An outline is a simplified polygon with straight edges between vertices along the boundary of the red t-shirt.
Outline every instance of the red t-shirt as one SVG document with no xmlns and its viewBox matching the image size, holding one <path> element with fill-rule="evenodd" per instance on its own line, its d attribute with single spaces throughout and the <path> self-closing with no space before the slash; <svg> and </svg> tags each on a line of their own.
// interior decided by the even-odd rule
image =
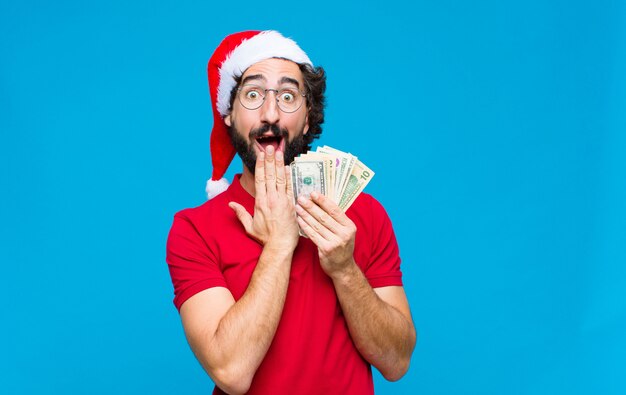
<svg viewBox="0 0 626 395">
<path fill-rule="evenodd" d="M 319 263 L 317 248 L 309 239 L 301 237 L 293 256 L 290 280 L 283 312 L 273 341 L 252 382 L 249 394 L 321 394 L 373 394 L 373 383 L 370 365 L 361 356 L 352 341 L 331 280 L 324 272 Z M 217 286 L 228 288 L 236 301 L 244 295 L 263 247 L 247 236 L 240 222 L 227 204 L 231 201 L 240 202 L 252 215 L 254 211 L 254 198 L 244 190 L 237 175 L 228 190 L 198 207 L 181 211 L 175 215 L 167 244 L 167 260 L 174 287 L 174 304 L 179 309 L 186 300 L 200 291 Z M 356 262 L 373 288 L 402 285 L 399 251 L 391 223 L 383 207 L 370 195 L 362 193 L 346 213 L 357 227 L 354 256 Z M 214 393 L 224 393 L 216 387 Z"/>
</svg>

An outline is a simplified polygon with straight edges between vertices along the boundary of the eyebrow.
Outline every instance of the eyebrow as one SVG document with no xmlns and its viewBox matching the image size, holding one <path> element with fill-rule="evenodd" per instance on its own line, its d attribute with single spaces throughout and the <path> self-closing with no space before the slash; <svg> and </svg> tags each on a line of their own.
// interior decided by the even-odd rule
<svg viewBox="0 0 626 395">
<path fill-rule="evenodd" d="M 266 81 L 266 79 L 263 75 L 259 74 L 254 74 L 256 75 L 251 75 L 247 76 L 242 80 L 241 85 L 243 85 L 245 84 L 249 81 L 260 80 Z"/>
<path fill-rule="evenodd" d="M 299 83 L 296 79 L 288 77 L 282 77 L 280 80 L 280 84 L 290 83 L 295 85 L 298 88 L 300 88 L 300 84 Z"/>
</svg>

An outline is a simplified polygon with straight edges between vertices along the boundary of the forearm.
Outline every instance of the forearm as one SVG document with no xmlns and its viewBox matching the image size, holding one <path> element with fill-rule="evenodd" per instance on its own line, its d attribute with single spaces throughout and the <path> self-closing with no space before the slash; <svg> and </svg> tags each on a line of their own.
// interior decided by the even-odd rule
<svg viewBox="0 0 626 395">
<path fill-rule="evenodd" d="M 386 379 L 393 381 L 397 380 L 406 374 L 416 339 L 415 331 L 411 320 L 396 308 L 382 300 L 371 287 L 354 261 L 345 270 L 332 277 L 335 289 L 350 331 L 351 336 L 357 348 L 363 357 L 380 371 Z"/>
<path fill-rule="evenodd" d="M 206 343 L 212 359 L 206 361 L 206 369 L 217 383 L 227 387 L 234 384 L 246 390 L 267 352 L 275 334 L 282 312 L 287 291 L 293 251 L 286 250 L 266 245 L 260 257 L 247 289 L 243 296 L 234 304 L 222 318 L 217 328 Z"/>
</svg>

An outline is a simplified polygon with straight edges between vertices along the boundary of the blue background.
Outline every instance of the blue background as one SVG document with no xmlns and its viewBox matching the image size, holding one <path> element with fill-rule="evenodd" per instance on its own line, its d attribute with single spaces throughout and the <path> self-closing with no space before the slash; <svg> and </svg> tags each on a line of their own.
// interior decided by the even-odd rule
<svg viewBox="0 0 626 395">
<path fill-rule="evenodd" d="M 0 392 L 10 394 L 196 394 L 209 393 L 213 387 L 188 348 L 172 298 L 172 288 L 164 258 L 166 237 L 175 211 L 204 202 L 204 182 L 210 174 L 209 135 L 212 123 L 205 68 L 212 51 L 226 34 L 246 29 L 275 29 L 294 38 L 328 74 L 328 108 L 322 143 L 353 152 L 378 173 L 367 189 L 387 207 L 400 244 L 406 287 L 419 337 L 409 373 L 397 384 L 375 377 L 379 394 L 624 394 L 626 389 L 626 7 L 621 1 L 494 1 L 340 2 L 248 2 L 58 1 L 0 1 L 0 238 L 2 321 L 0 327 Z M 242 167 L 237 161 L 228 172 L 229 178 Z"/>
</svg>

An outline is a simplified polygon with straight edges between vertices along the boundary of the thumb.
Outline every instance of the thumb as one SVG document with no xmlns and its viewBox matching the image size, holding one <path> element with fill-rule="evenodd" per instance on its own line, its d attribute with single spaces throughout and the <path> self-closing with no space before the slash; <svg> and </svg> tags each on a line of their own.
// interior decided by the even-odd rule
<svg viewBox="0 0 626 395">
<path fill-rule="evenodd" d="M 249 235 L 252 231 L 252 221 L 253 223 L 252 217 L 241 204 L 234 202 L 230 202 L 228 205 L 235 213 L 237 217 L 244 227 L 244 228 Z"/>
</svg>

